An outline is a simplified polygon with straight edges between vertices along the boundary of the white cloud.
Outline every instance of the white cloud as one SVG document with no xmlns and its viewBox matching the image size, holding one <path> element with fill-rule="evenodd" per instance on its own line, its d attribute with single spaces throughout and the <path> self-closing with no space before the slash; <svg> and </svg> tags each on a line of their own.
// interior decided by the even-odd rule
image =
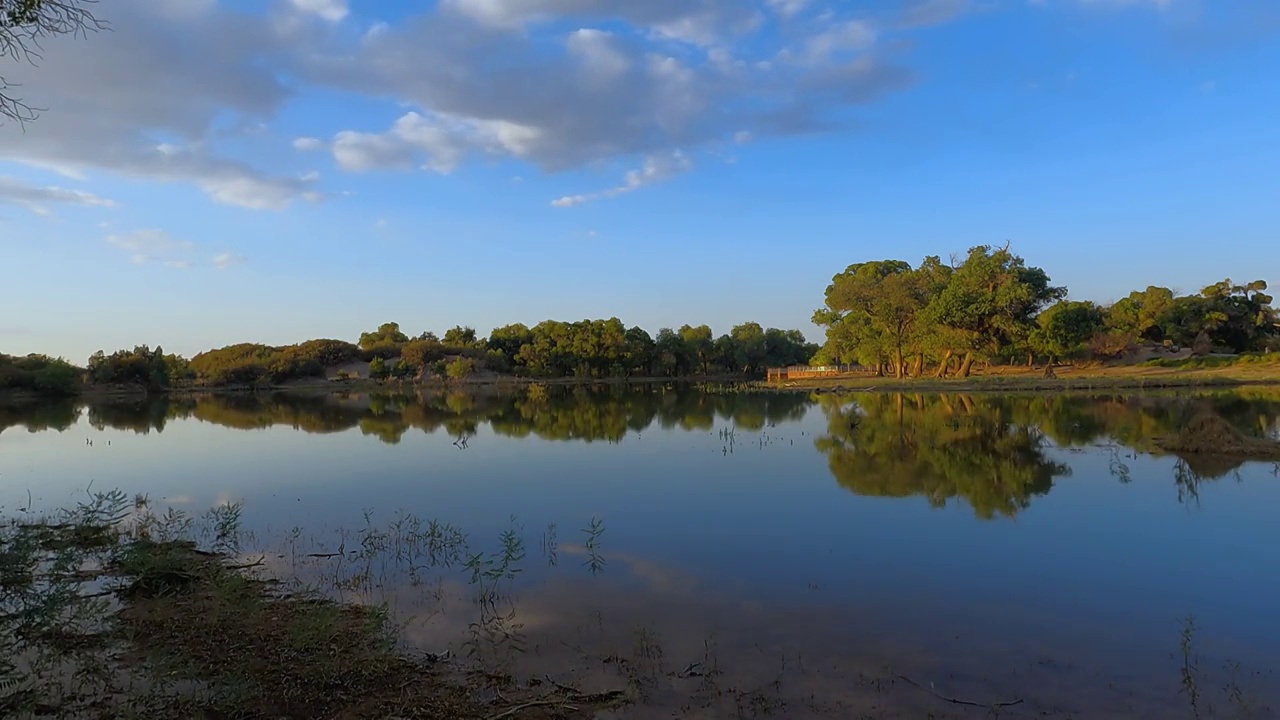
<svg viewBox="0 0 1280 720">
<path fill-rule="evenodd" d="M 1116 8 L 1131 7 L 1151 7 L 1162 11 L 1170 8 L 1174 4 L 1175 0 L 1074 0 L 1081 5 Z M 1032 4 L 1036 4 L 1041 5 L 1045 4 L 1045 0 L 1033 0 Z"/>
<path fill-rule="evenodd" d="M 532 154 L 540 138 L 538 129 L 503 120 L 487 120 L 451 117 L 439 114 L 429 117 L 413 110 L 403 115 L 385 133 L 340 132 L 333 138 L 332 149 L 334 159 L 343 169 L 359 172 L 380 168 L 411 168 L 417 166 L 446 174 L 452 171 L 470 150 L 527 158 Z"/>
<path fill-rule="evenodd" d="M 106 239 L 109 244 L 129 254 L 132 262 L 139 265 L 155 262 L 172 267 L 190 267 L 191 256 L 196 247 L 193 242 L 173 238 L 169 233 L 159 229 L 145 229 L 122 235 L 109 235 Z"/>
<path fill-rule="evenodd" d="M 632 68 L 632 61 L 626 54 L 613 34 L 605 31 L 590 29 L 579 29 L 568 36 L 566 43 L 569 53 L 579 59 L 586 78 L 596 82 L 612 82 Z"/>
<path fill-rule="evenodd" d="M 77 174 L 96 168 L 139 180 L 195 184 L 217 201 L 255 208 L 277 208 L 314 195 L 306 183 L 290 177 L 280 177 L 217 153 L 207 141 L 216 136 L 215 121 L 250 130 L 281 107 L 292 93 L 283 84 L 277 57 L 289 51 L 289 42 L 256 16 L 233 11 L 212 0 L 115 0 L 96 9 L 112 30 L 82 37 L 54 37 L 45 39 L 38 65 L 14 64 L 6 66 L 5 81 L 21 85 L 25 103 L 48 110 L 23 129 L 13 124 L 0 126 L 0 158 Z"/>
<path fill-rule="evenodd" d="M 21 83 L 26 102 L 51 109 L 25 129 L 0 126 L 0 157 L 80 178 L 103 171 L 135 180 L 194 185 L 218 203 L 267 210 L 322 199 L 316 173 L 283 164 L 267 170 L 268 143 L 289 143 L 299 151 L 327 150 L 340 168 L 351 173 L 400 168 L 449 173 L 467 160 L 517 160 L 551 172 L 629 158 L 672 158 L 675 147 L 693 153 L 733 142 L 853 127 L 855 107 L 911 85 L 915 76 L 900 64 L 911 50 L 910 27 L 942 23 L 974 8 L 1003 6 L 971 0 L 898 0 L 869 4 L 771 0 L 441 0 L 391 24 L 353 24 L 348 0 L 280 0 L 243 11 L 227 0 L 114 0 L 100 8 L 114 30 L 81 38 L 49 38 L 39 67 L 5 66 L 6 80 Z M 259 129 L 305 88 L 318 87 L 396 103 L 402 108 L 371 126 L 323 125 L 327 117 L 312 114 L 307 134 L 282 141 Z M 1057 0 L 1056 5 L 1169 8 L 1183 0 Z M 566 202 L 629 191 L 627 184 Z M 229 135 L 249 146 L 222 151 Z M 43 202 L 94 203 L 65 196 Z"/>
<path fill-rule="evenodd" d="M 187 269 L 200 265 L 207 265 L 219 270 L 247 262 L 247 258 L 242 255 L 226 252 L 210 255 L 199 245 L 191 241 L 178 239 L 162 229 L 142 229 L 130 233 L 108 235 L 106 239 L 108 244 L 128 254 L 130 261 L 138 265 L 154 264 L 177 269 Z"/>
<path fill-rule="evenodd" d="M 810 0 L 767 0 L 766 4 L 775 12 L 785 18 L 791 18 L 803 12 L 810 5 Z"/>
<path fill-rule="evenodd" d="M 654 156 L 732 141 L 739 131 L 759 137 L 843 127 L 849 106 L 864 103 L 912 83 L 910 72 L 882 61 L 875 51 L 876 32 L 873 23 L 853 15 L 780 34 L 758 32 L 760 19 L 774 9 L 763 0 L 648 0 L 644 3 L 607 0 L 443 0 L 438 7 L 350 46 L 299 57 L 297 73 L 303 81 L 396 100 L 408 108 L 387 127 L 343 127 L 327 142 L 339 167 L 351 171 L 424 168 L 445 173 L 471 158 L 519 159 L 551 172 L 632 156 Z M 771 62 L 785 43 L 805 62 Z M 694 40 L 713 42 L 698 50 L 677 46 Z"/>
<path fill-rule="evenodd" d="M 875 42 L 877 33 L 869 23 L 861 20 L 850 20 L 835 24 L 827 29 L 809 38 L 805 44 L 804 60 L 811 63 L 826 63 L 835 55 L 850 51 L 863 51 L 871 47 Z"/>
<path fill-rule="evenodd" d="M 248 262 L 248 258 L 244 255 L 231 253 L 222 253 L 213 257 L 212 262 L 214 267 L 219 270 L 225 270 L 235 266 L 244 264 Z"/>
<path fill-rule="evenodd" d="M 971 11 L 973 7 L 973 0 L 919 0 L 905 10 L 902 20 L 903 25 L 913 27 L 939 25 L 950 21 L 961 15 Z"/>
<path fill-rule="evenodd" d="M 663 181 L 693 168 L 693 163 L 683 152 L 676 151 L 671 154 L 646 158 L 641 168 L 627 172 L 621 185 L 600 191 L 584 194 L 565 196 L 552 201 L 551 206 L 563 208 L 576 206 L 599 199 L 614 197 L 637 190 L 644 186 Z"/>
<path fill-rule="evenodd" d="M 0 176 L 0 204 L 9 204 L 23 207 L 37 214 L 44 215 L 52 214 L 47 206 L 51 204 L 62 204 L 109 208 L 117 206 L 110 200 L 85 191 L 66 189 L 55 186 L 38 186 L 26 184 L 12 177 Z"/>
<path fill-rule="evenodd" d="M 350 13 L 346 0 L 289 0 L 293 7 L 301 12 L 314 14 L 329 22 L 340 22 Z"/>
<path fill-rule="evenodd" d="M 751 0 L 651 0 L 624 2 L 616 0 L 440 0 L 440 6 L 445 14 L 466 18 L 484 27 L 505 31 L 524 29 L 531 25 L 553 20 L 596 21 L 621 21 L 648 31 L 658 37 L 701 45 L 708 45 L 723 37 L 751 31 L 759 25 L 758 3 Z"/>
</svg>

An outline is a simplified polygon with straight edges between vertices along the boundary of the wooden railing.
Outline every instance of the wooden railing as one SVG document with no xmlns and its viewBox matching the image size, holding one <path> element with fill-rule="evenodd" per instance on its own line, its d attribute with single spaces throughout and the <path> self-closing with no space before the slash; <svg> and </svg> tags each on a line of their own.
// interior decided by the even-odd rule
<svg viewBox="0 0 1280 720">
<path fill-rule="evenodd" d="M 832 365 L 828 366 L 795 366 L 767 369 L 767 380 L 771 382 L 776 381 L 823 378 L 854 377 L 870 375 L 874 374 L 874 369 L 859 365 Z"/>
</svg>

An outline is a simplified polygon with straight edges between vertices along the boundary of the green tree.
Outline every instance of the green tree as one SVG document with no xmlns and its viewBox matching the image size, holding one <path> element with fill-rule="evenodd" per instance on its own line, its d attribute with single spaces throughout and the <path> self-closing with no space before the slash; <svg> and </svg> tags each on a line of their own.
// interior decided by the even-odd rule
<svg viewBox="0 0 1280 720">
<path fill-rule="evenodd" d="M 765 331 L 759 323 L 753 322 L 748 322 L 733 327 L 729 334 L 734 341 L 736 369 L 744 374 L 751 375 L 761 374 L 767 366 L 768 350 Z"/>
<path fill-rule="evenodd" d="M 1158 342 L 1173 334 L 1169 325 L 1170 315 L 1176 293 L 1165 287 L 1149 286 L 1143 291 L 1134 291 L 1108 308 L 1106 317 L 1108 329 L 1123 333 L 1132 342 L 1142 341 Z"/>
<path fill-rule="evenodd" d="M 509 361 L 514 363 L 519 356 L 523 347 L 531 343 L 534 336 L 528 327 L 519 323 L 493 329 L 486 342 L 488 348 L 502 353 Z"/>
<path fill-rule="evenodd" d="M 714 338 L 711 328 L 705 324 L 695 327 L 686 324 L 679 328 L 678 333 L 686 349 L 697 362 L 700 368 L 700 372 L 705 375 L 710 373 L 711 364 L 714 352 Z"/>
<path fill-rule="evenodd" d="M 369 368 L 369 376 L 374 379 L 386 379 L 390 374 L 390 370 L 385 360 L 381 357 L 375 357 L 370 361 Z"/>
<path fill-rule="evenodd" d="M 924 277 L 916 274 L 908 263 L 896 259 L 853 264 L 834 277 L 826 292 L 826 308 L 815 313 L 815 321 L 828 327 L 828 342 L 847 345 L 829 353 L 838 358 L 850 357 L 880 367 L 886 358 L 897 377 L 902 378 L 906 373 L 905 354 L 919 351 L 917 320 L 927 301 Z"/>
<path fill-rule="evenodd" d="M 676 376 L 688 374 L 696 362 L 694 354 L 680 335 L 670 328 L 661 328 L 655 340 L 658 367 L 665 376 Z"/>
<path fill-rule="evenodd" d="M 1051 365 L 1055 360 L 1079 357 L 1087 351 L 1087 343 L 1104 328 L 1104 312 L 1093 302 L 1061 301 L 1045 309 L 1037 318 L 1037 327 L 1032 336 L 1032 344 L 1036 351 L 1048 358 Z"/>
<path fill-rule="evenodd" d="M 623 364 L 628 374 L 639 374 L 645 376 L 653 376 L 657 353 L 656 345 L 650 334 L 638 326 L 627 329 L 624 338 Z"/>
<path fill-rule="evenodd" d="M 446 331 L 442 344 L 449 347 L 475 347 L 478 343 L 477 334 L 474 328 L 461 326 L 456 326 Z"/>
<path fill-rule="evenodd" d="M 359 347 L 364 350 L 372 350 L 380 346 L 393 345 L 399 346 L 407 343 L 409 339 L 400 329 L 398 323 L 391 322 L 382 324 L 373 332 L 362 333 L 359 339 Z"/>
<path fill-rule="evenodd" d="M 968 377 L 974 361 L 978 357 L 991 358 L 1006 348 L 1029 348 L 1031 335 L 1036 326 L 1035 318 L 1044 307 L 1066 296 L 1065 288 L 1052 286 L 1048 275 L 1040 268 L 1027 266 L 1022 258 L 1010 252 L 1007 247 L 994 249 L 988 245 L 971 248 L 966 260 L 955 269 L 942 291 L 931 300 L 924 313 L 925 320 L 943 326 L 949 331 L 948 340 L 959 345 L 964 354 L 958 375 Z"/>
<path fill-rule="evenodd" d="M 446 375 L 452 380 L 460 380 L 470 376 L 474 369 L 474 364 L 469 358 L 459 357 L 448 363 L 445 369 Z"/>
<path fill-rule="evenodd" d="M 160 347 L 153 349 L 146 345 L 142 345 L 130 350 L 119 350 L 108 356 L 101 351 L 94 353 L 89 359 L 86 375 L 90 382 L 96 384 L 120 384 L 135 385 L 152 390 L 168 389 L 171 379 L 171 366 L 176 366 L 182 371 L 186 361 L 174 356 L 166 356 Z M 189 373 L 189 367 L 184 370 Z"/>
</svg>

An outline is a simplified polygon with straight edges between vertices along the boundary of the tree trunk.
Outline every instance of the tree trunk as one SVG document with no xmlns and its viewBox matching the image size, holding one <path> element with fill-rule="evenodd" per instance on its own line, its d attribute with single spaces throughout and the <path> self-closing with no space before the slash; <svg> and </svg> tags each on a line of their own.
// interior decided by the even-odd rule
<svg viewBox="0 0 1280 720">
<path fill-rule="evenodd" d="M 1027 358 L 1027 367 L 1031 369 L 1034 365 L 1034 361 L 1033 354 L 1031 351 L 1028 351 Z"/>
<path fill-rule="evenodd" d="M 905 368 L 902 351 L 900 347 L 895 349 L 895 356 L 894 360 L 895 364 L 895 374 L 896 378 L 901 379 L 905 377 Z"/>
<path fill-rule="evenodd" d="M 915 377 L 919 378 L 924 375 L 925 363 L 925 356 L 923 352 L 918 354 L 915 372 Z"/>
<path fill-rule="evenodd" d="M 940 363 L 936 376 L 938 378 L 945 378 L 953 353 L 951 350 L 946 350 Z"/>
<path fill-rule="evenodd" d="M 970 377 L 971 370 L 974 360 L 972 352 L 966 352 L 962 361 L 959 371 L 958 376 L 964 378 Z"/>
</svg>

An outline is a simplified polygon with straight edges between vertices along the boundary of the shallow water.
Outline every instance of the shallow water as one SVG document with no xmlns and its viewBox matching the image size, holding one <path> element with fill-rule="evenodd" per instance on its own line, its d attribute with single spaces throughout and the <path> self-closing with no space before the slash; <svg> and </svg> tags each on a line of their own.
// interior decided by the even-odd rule
<svg viewBox="0 0 1280 720">
<path fill-rule="evenodd" d="M 1166 396 L 837 395 L 710 393 L 672 386 L 628 390 L 541 388 L 515 395 L 228 397 L 106 404 L 50 403 L 0 407 L 0 504 L 7 515 L 75 503 L 91 487 L 147 494 L 154 505 L 200 511 L 220 503 L 243 502 L 244 551 L 265 550 L 273 571 L 302 577 L 350 600 L 390 603 L 417 648 L 471 657 L 489 669 L 603 690 L 629 685 L 646 699 L 623 716 L 773 716 L 980 717 L 991 710 L 949 702 L 1024 702 L 999 709 L 1002 717 L 1192 717 L 1181 679 L 1180 633 L 1194 616 L 1192 660 L 1201 689 L 1200 717 L 1272 717 L 1280 686 L 1280 523 L 1280 469 L 1268 463 L 1159 454 L 1153 442 L 1202 413 L 1215 413 L 1249 436 L 1280 434 L 1280 397 L 1263 393 Z M 451 568 L 431 566 L 414 538 L 412 518 L 450 523 L 469 537 Z M 501 574 L 504 529 L 524 555 Z M 468 555 L 498 576 L 474 583 Z"/>
</svg>

